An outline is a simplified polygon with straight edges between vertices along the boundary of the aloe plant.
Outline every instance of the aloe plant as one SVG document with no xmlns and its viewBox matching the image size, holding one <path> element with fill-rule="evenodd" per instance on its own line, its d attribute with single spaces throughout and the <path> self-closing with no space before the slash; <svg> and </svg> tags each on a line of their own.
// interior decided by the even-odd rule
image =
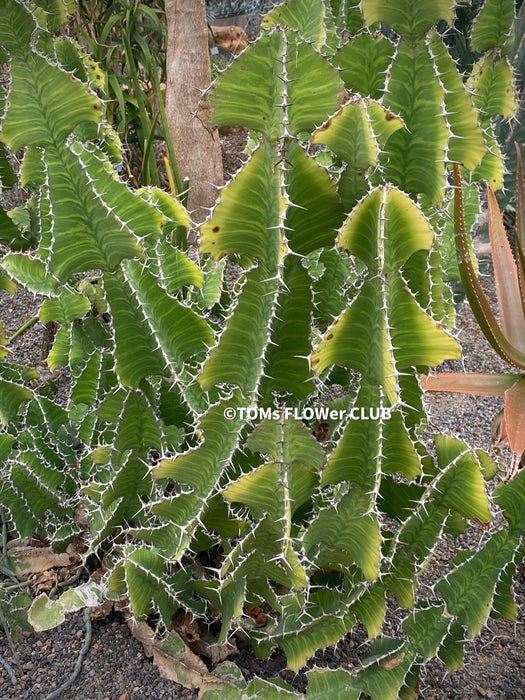
<svg viewBox="0 0 525 700">
<path fill-rule="evenodd" d="M 31 196 L 24 208 L 31 220 L 31 251 L 24 252 L 17 226 L 4 227 L 1 235 L 14 249 L 2 258 L 2 276 L 45 296 L 39 320 L 60 324 L 48 361 L 49 367 L 68 366 L 71 376 L 70 399 L 65 408 L 28 385 L 35 372 L 4 361 L 0 365 L 0 455 L 3 477 L 0 496 L 14 532 L 45 537 L 59 551 L 75 545 L 89 574 L 93 561 L 104 561 L 104 571 L 53 602 L 40 595 L 31 606 L 28 619 L 40 630 L 60 623 L 66 612 L 107 600 L 124 599 L 137 621 L 155 613 L 164 632 L 179 609 L 204 620 L 220 619 L 219 644 L 240 627 L 261 656 L 280 646 L 296 672 L 316 650 L 337 642 L 360 621 L 374 639 L 370 657 L 355 671 L 309 671 L 308 696 L 343 694 L 348 698 L 413 696 L 421 664 L 437 655 L 453 668 L 461 664 L 465 633 L 477 634 L 490 614 L 512 618 L 514 610 L 510 586 L 514 564 L 523 556 L 523 474 L 488 495 L 486 485 L 497 469 L 487 455 L 447 436 L 435 436 L 435 461 L 419 437 L 426 420 L 418 375 L 461 353 L 453 334 L 453 306 L 441 269 L 447 246 L 448 162 L 461 161 L 472 178 L 501 179 L 503 171 L 494 137 L 486 125 L 492 115 L 509 111 L 510 70 L 504 54 L 488 50 L 484 74 L 498 75 L 506 89 L 492 91 L 479 74 L 465 85 L 434 26 L 454 19 L 450 2 L 341 3 L 336 0 L 291 0 L 266 15 L 261 36 L 220 75 L 205 96 L 203 110 L 214 126 L 239 124 L 252 130 L 250 159 L 224 189 L 202 229 L 198 262 L 174 245 L 190 220 L 184 206 L 158 188 L 131 190 L 113 168 L 120 155 L 86 55 L 68 50 L 46 30 L 47 14 L 33 4 L 1 0 L 0 44 L 9 56 L 12 80 L 7 94 L 0 94 L 3 115 L 1 140 L 11 151 L 26 149 L 19 179 Z M 460 533 L 470 521 L 489 523 L 495 502 L 507 518 L 478 552 L 463 551 L 432 590 L 419 583 L 443 532 Z M 283 681 L 221 681 L 221 696 L 295 694 Z M 408 610 L 402 639 L 391 638 L 381 630 L 389 596 Z M 259 628 L 245 610 L 266 604 L 267 625 Z M 483 22 L 500 16 L 500 2 L 486 0 Z M 502 43 L 513 22 L 508 14 L 498 38 Z M 234 283 L 223 276 L 233 262 L 238 273 Z"/>
<path fill-rule="evenodd" d="M 516 202 L 516 256 L 513 254 L 494 192 L 488 187 L 488 216 L 490 240 L 499 313 L 499 323 L 496 318 L 476 274 L 468 243 L 463 214 L 463 193 L 459 167 L 455 166 L 456 195 L 455 199 L 456 211 L 455 219 L 458 265 L 469 303 L 483 333 L 498 355 L 514 369 L 525 370 L 525 183 L 520 152 L 516 143 L 517 157 Z M 497 445 L 509 444 L 513 457 L 507 479 L 512 478 L 516 473 L 525 449 L 525 375 L 516 373 L 502 374 L 470 373 L 449 373 L 425 378 L 421 386 L 428 391 L 443 391 L 505 397 L 505 408 L 494 420 L 493 435 Z"/>
<path fill-rule="evenodd" d="M 110 2 L 99 0 L 91 3 L 77 2 L 77 13 L 74 13 L 75 2 L 70 9 L 75 16 L 71 31 L 78 36 L 80 42 L 90 50 L 101 75 L 104 74 L 103 93 L 106 103 L 106 118 L 127 147 L 126 162 L 129 177 L 136 182 L 159 185 L 164 167 L 172 192 L 181 196 L 186 189 L 179 175 L 177 162 L 170 137 L 163 99 L 162 87 L 166 80 L 166 47 L 167 35 L 163 3 L 144 3 Z M 155 145 L 161 142 L 166 155 L 158 162 Z"/>
</svg>

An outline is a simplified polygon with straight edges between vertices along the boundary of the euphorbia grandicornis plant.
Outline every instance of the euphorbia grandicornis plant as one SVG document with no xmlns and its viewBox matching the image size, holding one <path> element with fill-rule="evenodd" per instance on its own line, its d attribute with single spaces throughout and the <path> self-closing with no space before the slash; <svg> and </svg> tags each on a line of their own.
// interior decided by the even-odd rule
<svg viewBox="0 0 525 700">
<path fill-rule="evenodd" d="M 0 0 L 0 40 L 12 79 L 0 85 L 1 143 L 24 158 L 18 175 L 28 200 L 0 220 L 0 236 L 8 247 L 0 268 L 0 283 L 11 290 L 15 282 L 43 296 L 39 321 L 60 325 L 47 361 L 50 368 L 67 367 L 72 381 L 67 406 L 30 384 L 36 374 L 6 359 L 0 362 L 0 498 L 12 534 L 50 541 L 56 551 L 73 547 L 83 563 L 86 580 L 53 600 L 44 594 L 33 601 L 28 615 L 36 630 L 59 624 L 68 611 L 118 599 L 134 620 L 155 619 L 167 649 L 181 646 L 171 622 L 183 611 L 221 644 L 241 633 L 262 656 L 279 647 L 295 672 L 319 649 L 336 643 L 361 622 L 372 640 L 370 655 L 357 669 L 309 670 L 307 695 L 356 699 L 366 693 L 376 700 L 415 696 L 421 665 L 437 654 L 451 669 L 461 665 L 464 638 L 478 633 L 490 614 L 513 618 L 511 583 L 515 563 L 523 557 L 525 473 L 490 493 L 486 483 L 498 470 L 487 454 L 440 434 L 431 450 L 420 437 L 427 420 L 418 376 L 461 352 L 453 333 L 455 308 L 443 274 L 449 274 L 447 227 L 450 186 L 447 166 L 460 161 L 474 184 L 487 180 L 496 191 L 503 185 L 503 163 L 492 125 L 493 116 L 512 117 L 516 107 L 505 49 L 513 31 L 513 0 L 486 0 L 476 19 L 471 42 L 481 58 L 467 82 L 459 72 L 440 33 L 456 16 L 454 0 L 289 0 L 266 15 L 261 35 L 216 80 L 204 97 L 203 114 L 216 126 L 236 124 L 251 130 L 249 158 L 227 186 L 200 231 L 201 249 L 189 255 L 176 244 L 191 218 L 179 200 L 155 187 L 133 190 L 119 177 L 120 148 L 104 116 L 106 108 L 92 64 L 68 36 L 54 37 L 41 1 Z M 420 579 L 444 535 L 490 522 L 495 502 L 506 520 L 482 532 L 483 544 L 444 565 L 433 588 Z M 218 668 L 200 680 L 222 689 L 203 693 L 205 698 L 295 694 L 282 679 L 243 681 Z M 407 613 L 400 637 L 393 637 L 383 623 L 392 596 Z M 265 626 L 247 611 L 264 608 Z"/>
</svg>

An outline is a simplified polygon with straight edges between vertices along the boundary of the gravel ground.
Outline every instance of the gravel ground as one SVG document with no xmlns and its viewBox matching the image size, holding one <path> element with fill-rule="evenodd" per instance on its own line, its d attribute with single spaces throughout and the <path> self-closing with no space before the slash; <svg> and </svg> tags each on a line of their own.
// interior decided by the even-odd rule
<svg viewBox="0 0 525 700">
<path fill-rule="evenodd" d="M 515 582 L 515 593 L 519 608 L 516 623 L 490 619 L 478 639 L 467 644 L 464 668 L 449 673 L 439 661 L 429 663 L 422 674 L 419 697 L 434 700 L 449 698 L 471 700 L 478 698 L 517 699 L 525 697 L 525 644 L 524 623 L 525 579 L 517 572 Z M 72 686 L 59 697 L 74 700 L 130 700 L 134 698 L 197 698 L 196 693 L 161 678 L 158 670 L 146 656 L 142 645 L 133 638 L 120 613 L 113 613 L 105 619 L 92 621 L 92 642 L 83 661 L 81 673 Z M 22 667 L 19 671 L 0 626 L 0 654 L 15 670 L 18 682 L 13 686 L 4 668 L 0 664 L 0 699 L 37 700 L 45 698 L 70 677 L 85 639 L 83 615 L 74 615 L 58 628 L 45 633 L 26 636 L 16 645 Z M 473 446 L 490 449 L 490 423 L 502 404 L 498 400 L 446 395 L 428 396 L 431 430 L 446 432 L 466 440 Z M 445 364 L 443 371 L 466 370 L 498 371 L 505 368 L 483 338 L 468 307 L 464 303 L 458 318 L 459 337 L 465 355 L 463 363 L 451 362 Z M 368 643 L 363 630 L 358 627 L 334 648 L 315 655 L 315 664 L 333 667 L 351 667 L 367 654 Z M 0 290 L 0 315 L 8 337 L 37 312 L 39 299 L 20 288 L 14 298 Z M 280 672 L 287 681 L 294 680 L 300 688 L 304 677 L 285 671 L 285 657 L 277 652 L 268 660 L 256 659 L 250 650 L 238 643 L 240 654 L 234 659 L 247 678 L 255 674 L 269 677 Z M 37 323 L 12 343 L 12 360 L 41 367 L 42 326 Z M 235 172 L 241 163 L 239 153 L 245 136 L 241 134 L 230 134 L 224 144 L 227 175 Z M 454 541 L 450 538 L 444 540 L 429 569 L 429 576 L 440 570 L 440 561 L 454 555 Z M 478 527 L 472 527 L 463 538 L 474 549 L 483 535 Z M 402 616 L 394 607 L 388 613 L 389 632 L 395 632 Z M 60 372 L 51 377 L 66 395 L 67 376 Z"/>
</svg>

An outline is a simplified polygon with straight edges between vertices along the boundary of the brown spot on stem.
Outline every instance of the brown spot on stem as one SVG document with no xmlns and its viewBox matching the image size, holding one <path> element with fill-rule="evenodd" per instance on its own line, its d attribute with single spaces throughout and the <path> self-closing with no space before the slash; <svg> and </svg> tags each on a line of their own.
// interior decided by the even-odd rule
<svg viewBox="0 0 525 700">
<path fill-rule="evenodd" d="M 327 120 L 327 122 L 317 129 L 316 132 L 319 133 L 329 128 L 332 122 L 332 120 L 331 118 Z"/>
<path fill-rule="evenodd" d="M 403 651 L 399 656 L 389 659 L 383 659 L 379 661 L 379 666 L 386 670 L 391 670 L 402 663 L 405 657 L 405 653 Z"/>
</svg>

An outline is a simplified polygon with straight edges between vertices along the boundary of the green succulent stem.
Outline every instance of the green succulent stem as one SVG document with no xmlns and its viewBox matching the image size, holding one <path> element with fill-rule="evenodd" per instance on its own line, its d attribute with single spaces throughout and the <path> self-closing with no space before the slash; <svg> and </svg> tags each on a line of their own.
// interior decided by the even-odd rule
<svg viewBox="0 0 525 700">
<path fill-rule="evenodd" d="M 38 316 L 34 316 L 29 319 L 12 334 L 8 340 L 8 343 L 12 343 L 13 341 L 38 322 L 39 318 Z"/>
</svg>

